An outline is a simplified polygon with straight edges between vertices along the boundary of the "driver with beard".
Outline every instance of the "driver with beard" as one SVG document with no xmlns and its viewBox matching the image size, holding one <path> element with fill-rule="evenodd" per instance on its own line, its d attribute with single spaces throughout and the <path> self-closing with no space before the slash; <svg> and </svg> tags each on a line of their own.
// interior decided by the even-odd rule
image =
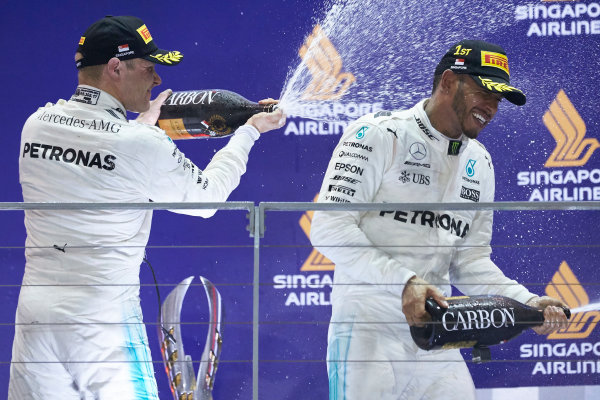
<svg viewBox="0 0 600 400">
<path fill-rule="evenodd" d="M 492 210 L 393 210 L 382 211 L 316 211 L 312 222 L 311 241 L 314 247 L 335 263 L 331 321 L 329 327 L 327 352 L 330 399 L 475 399 L 474 383 L 458 349 L 433 351 L 421 351 L 411 339 L 409 325 L 423 326 L 430 318 L 424 307 L 426 298 L 431 296 L 443 307 L 448 307 L 445 297 L 451 294 L 451 284 L 467 295 L 487 294 L 503 295 L 544 311 L 545 324 L 533 329 L 539 334 L 546 335 L 566 325 L 567 321 L 559 300 L 545 296 L 539 297 L 504 275 L 491 259 Z M 438 64 L 434 74 L 432 95 L 409 110 L 369 114 L 349 125 L 334 151 L 325 175 L 318 201 L 325 203 L 463 203 L 494 202 L 494 171 L 490 155 L 476 139 L 479 133 L 494 117 L 503 98 L 516 105 L 525 105 L 526 98 L 522 91 L 510 85 L 508 61 L 505 51 L 499 46 L 479 40 L 464 40 L 451 47 Z"/>
</svg>

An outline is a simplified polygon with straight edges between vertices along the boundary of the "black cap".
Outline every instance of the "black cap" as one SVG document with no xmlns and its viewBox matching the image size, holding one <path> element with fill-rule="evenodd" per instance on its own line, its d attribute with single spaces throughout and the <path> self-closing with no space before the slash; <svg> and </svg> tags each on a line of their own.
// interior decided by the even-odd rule
<svg viewBox="0 0 600 400">
<path fill-rule="evenodd" d="M 77 69 L 89 66 L 105 64 L 112 58 L 116 57 L 122 60 L 137 58 L 142 58 L 155 63 L 172 66 L 178 64 L 184 56 L 178 51 L 170 51 L 159 49 L 155 43 L 148 29 L 141 19 L 130 16 L 107 16 L 94 23 L 88 28 L 80 39 L 77 51 L 83 55 L 82 59 L 76 61 Z"/>
<path fill-rule="evenodd" d="M 506 99 L 512 103 L 520 106 L 526 104 L 526 97 L 522 91 L 510 85 L 508 60 L 505 52 L 500 46 L 483 41 L 477 40 L 464 40 L 452 46 L 442 59 L 436 68 L 435 75 L 442 74 L 447 68 L 458 74 L 467 74 L 472 76 L 474 80 L 478 85 L 491 92 L 502 94 Z"/>
</svg>

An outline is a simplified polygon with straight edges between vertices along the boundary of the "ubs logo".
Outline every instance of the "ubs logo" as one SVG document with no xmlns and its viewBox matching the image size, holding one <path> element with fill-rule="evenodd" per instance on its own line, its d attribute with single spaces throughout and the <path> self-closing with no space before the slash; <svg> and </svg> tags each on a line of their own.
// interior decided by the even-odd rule
<svg viewBox="0 0 600 400">
<path fill-rule="evenodd" d="M 334 46 L 320 26 L 316 25 L 313 31 L 299 50 L 299 54 L 306 65 L 312 77 L 311 81 L 308 85 L 302 96 L 303 100 L 329 100 L 341 98 L 356 80 L 355 76 L 351 73 L 347 72 L 341 72 L 342 66 L 342 60 L 340 55 Z"/>
<path fill-rule="evenodd" d="M 563 90 L 561 89 L 543 117 L 543 122 L 556 141 L 556 146 L 544 166 L 551 167 L 583 166 L 589 159 L 593 153 L 600 145 L 597 139 L 593 138 L 589 138 L 585 139 L 586 129 L 585 123 Z"/>
<path fill-rule="evenodd" d="M 430 185 L 430 177 L 426 175 L 418 173 L 410 173 L 407 171 L 402 171 L 401 174 L 398 179 L 399 180 L 403 183 L 407 183 L 411 181 L 416 184 L 423 185 Z M 412 179 L 411 180 L 411 176 L 412 174 Z"/>
<path fill-rule="evenodd" d="M 426 148 L 424 144 L 419 142 L 415 142 L 410 146 L 409 151 L 409 152 L 414 159 L 418 160 L 422 160 L 426 156 L 427 152 Z"/>
</svg>

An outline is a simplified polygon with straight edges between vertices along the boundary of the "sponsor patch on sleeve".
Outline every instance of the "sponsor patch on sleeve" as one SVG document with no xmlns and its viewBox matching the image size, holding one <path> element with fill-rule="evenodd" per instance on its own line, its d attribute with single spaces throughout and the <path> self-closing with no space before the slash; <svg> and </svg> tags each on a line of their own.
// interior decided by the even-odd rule
<svg viewBox="0 0 600 400">
<path fill-rule="evenodd" d="M 479 202 L 480 196 L 480 191 L 470 188 L 464 187 L 466 186 L 461 186 L 461 190 L 460 195 L 461 198 L 475 202 Z"/>
</svg>

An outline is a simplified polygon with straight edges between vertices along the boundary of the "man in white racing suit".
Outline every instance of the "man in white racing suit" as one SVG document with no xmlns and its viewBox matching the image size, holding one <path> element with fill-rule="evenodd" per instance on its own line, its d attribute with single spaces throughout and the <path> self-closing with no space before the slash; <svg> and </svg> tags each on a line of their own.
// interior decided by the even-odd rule
<svg viewBox="0 0 600 400">
<path fill-rule="evenodd" d="M 538 297 L 516 282 L 507 278 L 491 260 L 492 211 L 391 209 L 382 211 L 319 211 L 314 214 L 311 231 L 311 244 L 336 264 L 332 297 L 332 314 L 329 330 L 327 351 L 330 399 L 456 399 L 467 400 L 475 398 L 474 385 L 459 350 L 422 351 L 412 342 L 408 325 L 422 326 L 430 318 L 424 308 L 426 297 L 433 297 L 442 306 L 448 307 L 444 296 L 450 296 L 452 284 L 466 294 L 501 294 L 544 310 L 546 323 L 535 331 L 545 335 L 567 323 L 559 301 L 548 297 Z M 436 68 L 432 96 L 408 110 L 393 112 L 383 111 L 365 116 L 348 126 L 334 151 L 325 174 L 318 201 L 326 203 L 419 203 L 492 202 L 494 198 L 494 172 L 490 154 L 475 138 L 494 116 L 502 97 L 518 105 L 525 104 L 525 96 L 521 91 L 509 85 L 508 61 L 502 47 L 481 41 L 465 40 L 452 46 Z"/>
<path fill-rule="evenodd" d="M 245 169 L 249 152 L 260 133 L 280 127 L 286 118 L 281 112 L 257 114 L 248 120 L 202 170 L 186 157 L 155 123 L 162 103 L 171 92 L 166 90 L 150 103 L 150 90 L 162 82 L 154 68 L 155 64 L 176 65 L 182 54 L 158 49 L 144 23 L 136 17 L 106 17 L 90 26 L 80 41 L 76 58 L 79 70 L 79 85 L 71 99 L 41 108 L 29 117 L 23 128 L 20 153 L 20 177 L 24 202 L 223 202 L 236 187 Z M 17 309 L 8 399 L 158 399 L 157 388 L 139 300 L 139 268 L 149 236 L 152 216 L 151 210 L 122 209 L 50 211 L 52 210 L 26 210 L 26 266 Z M 183 213 L 210 217 L 215 210 L 190 210 Z M 128 121 L 125 111 L 143 112 L 136 121 Z"/>
</svg>

